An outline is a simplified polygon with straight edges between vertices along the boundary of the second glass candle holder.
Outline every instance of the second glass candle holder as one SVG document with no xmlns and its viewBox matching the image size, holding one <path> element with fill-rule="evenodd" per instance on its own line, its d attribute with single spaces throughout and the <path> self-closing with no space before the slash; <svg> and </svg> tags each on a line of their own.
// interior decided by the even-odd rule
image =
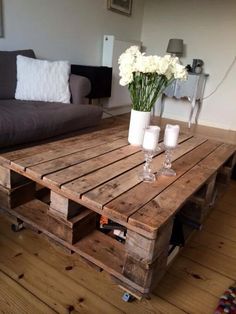
<svg viewBox="0 0 236 314">
<path fill-rule="evenodd" d="M 173 125 L 167 124 L 165 130 L 164 138 L 165 158 L 163 163 L 163 167 L 158 171 L 158 175 L 169 176 L 176 176 L 176 172 L 172 169 L 172 161 L 173 151 L 176 147 L 178 143 L 179 129 L 179 125 Z"/>
</svg>

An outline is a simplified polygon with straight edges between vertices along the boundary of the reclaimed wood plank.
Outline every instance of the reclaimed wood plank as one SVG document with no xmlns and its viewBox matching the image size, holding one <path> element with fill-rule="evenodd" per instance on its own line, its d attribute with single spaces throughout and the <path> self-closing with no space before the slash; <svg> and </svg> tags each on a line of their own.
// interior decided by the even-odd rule
<svg viewBox="0 0 236 314">
<path fill-rule="evenodd" d="M 93 231 L 96 227 L 96 213 L 85 208 L 81 213 L 67 221 L 51 215 L 48 215 L 48 205 L 43 203 L 41 201 L 34 199 L 36 200 L 31 201 L 12 210 L 7 210 L 18 218 L 32 226 L 32 227 L 37 229 L 40 228 L 40 231 L 48 232 L 65 241 L 71 244 L 75 243 L 88 234 Z"/>
<path fill-rule="evenodd" d="M 35 177 L 41 178 L 46 175 L 69 167 L 87 160 L 109 152 L 113 150 L 127 145 L 127 138 L 124 139 L 120 139 L 97 146 L 96 145 L 96 149 L 91 149 L 91 148 L 80 151 L 69 155 L 57 158 L 53 160 L 47 161 L 34 166 L 28 167 L 25 171 Z"/>
<path fill-rule="evenodd" d="M 95 188 L 84 194 L 83 193 L 82 199 L 89 204 L 98 208 L 102 209 L 104 205 L 129 190 L 135 188 L 135 186 L 141 183 L 143 181 L 139 177 L 139 173 L 142 171 L 143 165 L 142 165 L 133 169 L 128 172 L 121 175 Z M 152 168 L 154 172 L 159 170 L 162 164 L 164 159 L 163 155 L 159 156 L 163 151 L 163 147 L 158 155 L 153 160 L 152 164 Z M 193 145 L 196 145 L 205 141 L 204 139 L 190 140 Z M 178 157 L 181 152 L 182 148 L 178 148 L 178 154 L 176 151 L 176 155 L 173 156 L 174 160 Z M 182 144 L 185 148 L 187 142 Z M 180 143 L 182 142 L 181 137 L 178 142 Z M 183 138 L 184 142 L 187 138 Z M 190 145 L 189 149 L 191 149 L 191 143 Z M 195 143 L 193 144 L 192 141 Z"/>
<path fill-rule="evenodd" d="M 204 168 L 206 167 L 208 170 L 209 168 L 217 170 L 218 169 L 224 164 L 228 162 L 226 161 L 230 158 L 235 154 L 236 146 L 234 145 L 227 144 L 223 143 L 216 151 L 215 154 L 211 154 L 208 158 L 203 161 L 202 160 L 201 167 Z"/>
<path fill-rule="evenodd" d="M 234 152 L 235 147 L 230 145 L 222 144 L 218 148 L 176 181 L 159 195 L 139 210 L 129 218 L 128 223 L 150 231 L 154 235 L 159 226 L 172 215 L 186 202 L 188 198 L 196 192 L 221 166 Z M 221 150 L 222 145 L 223 149 Z"/>
<path fill-rule="evenodd" d="M 96 147 L 105 143 L 110 140 L 115 140 L 126 136 L 127 130 L 116 133 L 107 134 L 104 139 L 104 134 L 100 134 L 100 138 L 97 134 L 94 138 L 93 134 L 89 134 L 84 138 L 78 137 L 75 142 L 73 138 L 69 143 L 63 143 L 63 146 L 60 142 L 58 143 L 54 143 L 54 146 L 49 150 L 45 152 L 40 151 L 32 156 L 19 159 L 15 160 L 11 160 L 11 164 L 13 164 L 16 169 L 24 170 L 28 167 L 36 165 L 42 163 L 46 161 L 54 160 L 56 158 L 69 155 L 86 149 Z"/>
<path fill-rule="evenodd" d="M 121 174 L 134 168 L 143 163 L 143 154 L 140 152 L 134 155 L 126 157 L 121 160 L 88 174 L 71 182 L 61 185 L 61 190 L 73 195 L 80 200 L 81 195 L 103 183 L 109 181 L 113 178 Z"/>
<path fill-rule="evenodd" d="M 200 165 L 197 165 L 181 177 L 165 190 L 155 198 L 148 203 L 131 216 L 129 217 L 128 224 L 136 226 L 150 232 L 150 236 L 155 237 L 156 232 L 162 223 L 164 223 L 170 216 L 174 215 L 177 210 L 184 204 L 191 195 L 197 191 L 201 184 L 208 179 L 208 177 L 212 174 L 212 170 L 205 171 L 201 171 Z"/>
<path fill-rule="evenodd" d="M 22 146 L 17 147 L 7 150 L 6 152 L 2 151 L 0 155 L 0 164 L 3 165 L 11 163 L 9 162 L 15 160 L 29 157 L 39 153 L 40 152 L 46 152 L 53 149 L 58 146 L 71 145 L 79 140 L 85 139 L 84 141 L 88 140 L 115 133 L 123 132 L 123 131 L 127 133 L 127 126 L 120 124 L 114 126 L 110 125 L 110 127 L 104 127 L 104 120 L 102 125 L 97 127 L 80 130 L 71 134 L 66 135 L 61 138 L 57 139 L 58 138 L 49 139 L 43 142 L 27 144 Z"/>
<path fill-rule="evenodd" d="M 118 161 L 129 157 L 129 159 L 136 158 L 133 154 L 140 152 L 140 147 L 128 145 L 123 147 L 116 149 L 103 155 L 101 155 L 83 162 L 54 173 L 44 176 L 43 179 L 44 181 L 55 185 L 59 187 L 62 185 L 81 177 L 89 173 L 92 173 L 97 170 L 105 167 Z"/>
<path fill-rule="evenodd" d="M 131 156 L 125 158 L 119 161 L 93 172 L 92 173 L 78 179 L 66 184 L 62 185 L 61 189 L 69 194 L 73 197 L 80 199 L 81 195 L 104 183 L 109 181 L 114 178 L 128 171 L 129 171 L 130 176 L 140 169 L 136 167 L 143 163 L 144 156 L 143 158 L 143 152 L 139 152 Z M 185 141 L 193 136 L 183 135 L 180 137 L 180 141 Z M 96 203 L 92 206 L 96 207 Z M 136 170 L 132 171 L 133 167 Z M 157 156 L 160 152 L 156 154 Z M 87 203 L 87 201 L 84 202 Z"/>
<path fill-rule="evenodd" d="M 104 215 L 115 217 L 120 220 L 128 221 L 129 216 L 130 216 L 147 203 L 154 198 L 179 178 L 185 173 L 193 167 L 211 152 L 215 150 L 220 144 L 214 141 L 207 141 L 202 143 L 202 141 L 196 138 L 194 149 L 191 145 L 190 141 L 183 143 L 175 153 L 174 151 L 174 159 L 179 158 L 173 163 L 173 167 L 178 175 L 170 177 L 161 176 L 157 178 L 157 181 L 151 184 L 145 182 L 141 182 L 141 183 L 105 205 L 104 210 Z M 153 169 L 156 170 L 160 169 L 163 160 L 163 156 L 159 156 L 161 157 L 158 167 L 154 166 Z"/>
</svg>

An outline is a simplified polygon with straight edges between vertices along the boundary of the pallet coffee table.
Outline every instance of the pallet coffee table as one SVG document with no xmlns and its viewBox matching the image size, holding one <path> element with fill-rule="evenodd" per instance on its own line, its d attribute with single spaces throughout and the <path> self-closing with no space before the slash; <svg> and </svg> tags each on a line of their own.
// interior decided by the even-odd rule
<svg viewBox="0 0 236 314">
<path fill-rule="evenodd" d="M 227 183 L 235 161 L 235 146 L 196 136 L 180 134 L 179 143 L 173 154 L 173 167 L 178 175 L 174 177 L 160 177 L 153 184 L 141 182 L 138 175 L 144 164 L 144 155 L 139 147 L 128 145 L 126 126 L 120 125 L 108 128 L 96 130 L 47 143 L 0 153 L 0 205 L 20 221 L 32 226 L 112 275 L 121 286 L 137 296 L 148 294 L 167 270 L 169 245 L 176 213 L 181 211 L 193 221 L 200 224 L 206 215 L 222 182 Z M 98 230 L 98 221 L 101 214 L 124 227 L 127 231 L 125 244 Z M 153 159 L 152 167 L 156 172 L 161 168 L 164 158 L 163 149 Z"/>
</svg>

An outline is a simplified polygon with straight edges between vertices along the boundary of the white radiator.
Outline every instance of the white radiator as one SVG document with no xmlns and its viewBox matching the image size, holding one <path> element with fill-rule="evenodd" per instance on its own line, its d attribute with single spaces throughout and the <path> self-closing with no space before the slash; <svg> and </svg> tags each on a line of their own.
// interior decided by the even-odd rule
<svg viewBox="0 0 236 314">
<path fill-rule="evenodd" d="M 113 67 L 112 84 L 112 88 L 111 97 L 103 101 L 103 105 L 108 108 L 113 108 L 126 106 L 130 106 L 131 102 L 127 86 L 124 87 L 119 84 L 120 77 L 119 76 L 118 58 L 126 49 L 133 45 L 137 45 L 141 47 L 141 41 L 132 41 L 134 40 L 126 41 L 117 39 L 112 35 L 104 35 L 103 45 L 103 49 L 102 64 L 104 66 Z"/>
</svg>

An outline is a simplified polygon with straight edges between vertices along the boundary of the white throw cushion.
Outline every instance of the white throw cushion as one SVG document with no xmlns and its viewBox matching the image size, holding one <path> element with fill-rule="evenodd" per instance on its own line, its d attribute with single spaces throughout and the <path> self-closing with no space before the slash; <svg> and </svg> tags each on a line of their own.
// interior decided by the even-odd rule
<svg viewBox="0 0 236 314">
<path fill-rule="evenodd" d="M 56 61 L 52 62 L 44 60 L 40 60 L 17 55 L 17 85 L 15 94 L 15 98 L 21 100 L 29 100 L 55 102 L 70 103 L 69 77 L 70 73 L 70 66 L 69 62 L 65 61 Z"/>
</svg>

